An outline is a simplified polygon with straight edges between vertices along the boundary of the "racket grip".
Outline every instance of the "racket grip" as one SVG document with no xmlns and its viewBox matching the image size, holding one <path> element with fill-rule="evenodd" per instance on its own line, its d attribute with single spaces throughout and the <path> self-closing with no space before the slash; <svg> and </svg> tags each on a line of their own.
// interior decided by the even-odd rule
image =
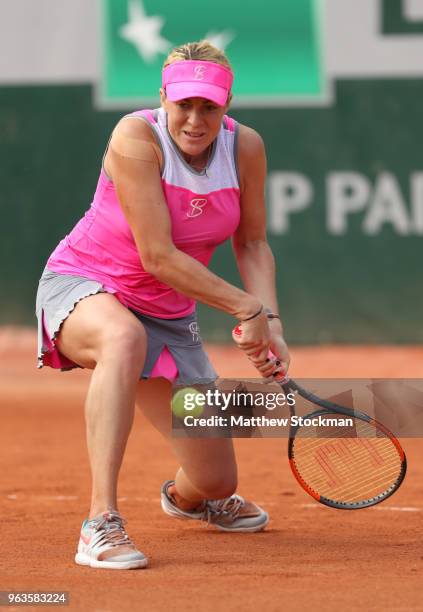
<svg viewBox="0 0 423 612">
<path fill-rule="evenodd" d="M 278 381 L 279 382 L 286 381 L 289 379 L 288 378 L 286 374 L 283 370 L 276 370 L 273 374 L 274 379 Z M 271 359 L 275 359 L 279 361 L 277 357 L 269 350 L 268 354 L 268 358 Z"/>
</svg>

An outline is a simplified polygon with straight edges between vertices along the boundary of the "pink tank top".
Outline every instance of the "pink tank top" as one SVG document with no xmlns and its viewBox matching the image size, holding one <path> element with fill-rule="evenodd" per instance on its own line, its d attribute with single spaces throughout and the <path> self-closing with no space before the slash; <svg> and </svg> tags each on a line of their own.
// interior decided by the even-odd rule
<svg viewBox="0 0 423 612">
<path fill-rule="evenodd" d="M 170 319 L 186 316 L 195 309 L 195 301 L 164 284 L 144 269 L 132 233 L 119 204 L 113 183 L 102 168 L 91 207 L 73 229 L 59 244 L 47 262 L 48 269 L 59 273 L 76 275 L 99 281 L 125 305 L 147 315 Z M 129 116 L 149 122 L 156 135 L 162 149 L 164 162 L 161 180 L 172 223 L 172 237 L 176 247 L 207 266 L 216 247 L 233 235 L 239 223 L 240 215 L 239 199 L 240 194 L 236 158 L 237 124 L 232 118 L 225 117 L 216 140 L 206 169 L 200 172 L 193 169 L 186 163 L 170 136 L 167 127 L 167 116 L 163 108 L 152 111 L 137 111 Z"/>
</svg>

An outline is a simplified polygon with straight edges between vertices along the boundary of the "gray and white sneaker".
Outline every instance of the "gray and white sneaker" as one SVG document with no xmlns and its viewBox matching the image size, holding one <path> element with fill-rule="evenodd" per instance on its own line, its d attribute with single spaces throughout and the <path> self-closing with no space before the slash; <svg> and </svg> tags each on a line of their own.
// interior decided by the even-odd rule
<svg viewBox="0 0 423 612">
<path fill-rule="evenodd" d="M 269 516 L 264 510 L 255 504 L 246 500 L 239 495 L 235 494 L 230 497 L 219 500 L 205 500 L 199 508 L 189 511 L 182 510 L 177 506 L 173 497 L 168 491 L 169 487 L 174 485 L 176 481 L 170 480 L 162 484 L 161 493 L 161 505 L 164 512 L 169 515 L 176 518 L 188 520 L 197 520 L 204 521 L 220 530 L 230 532 L 255 532 L 263 530 L 269 522 Z"/>
<path fill-rule="evenodd" d="M 126 522 L 116 510 L 109 510 L 90 520 L 86 519 L 82 526 L 75 562 L 80 565 L 89 566 L 93 568 L 116 569 L 135 569 L 147 567 L 148 561 L 144 554 L 138 551 L 126 532 L 124 526 Z"/>
</svg>

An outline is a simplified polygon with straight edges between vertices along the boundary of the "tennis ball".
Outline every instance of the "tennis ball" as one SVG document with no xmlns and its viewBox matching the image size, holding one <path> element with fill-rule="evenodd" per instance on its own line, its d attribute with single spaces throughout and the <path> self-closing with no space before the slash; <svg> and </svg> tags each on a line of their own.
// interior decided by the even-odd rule
<svg viewBox="0 0 423 612">
<path fill-rule="evenodd" d="M 175 416 L 182 419 L 186 416 L 190 415 L 194 417 L 198 417 L 203 413 L 205 401 L 205 397 L 203 393 L 199 392 L 194 388 L 187 387 L 177 391 L 173 396 L 172 401 L 172 410 Z"/>
</svg>

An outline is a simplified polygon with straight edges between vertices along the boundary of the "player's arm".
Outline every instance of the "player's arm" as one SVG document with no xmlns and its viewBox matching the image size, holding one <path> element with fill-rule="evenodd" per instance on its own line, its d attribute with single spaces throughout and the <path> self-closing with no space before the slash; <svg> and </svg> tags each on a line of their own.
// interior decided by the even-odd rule
<svg viewBox="0 0 423 612">
<path fill-rule="evenodd" d="M 112 136 L 106 161 L 106 169 L 110 174 L 116 189 L 119 201 L 132 232 L 144 268 L 165 284 L 190 297 L 222 310 L 242 320 L 251 316 L 261 307 L 259 299 L 230 284 L 211 272 L 199 262 L 176 248 L 172 240 L 170 215 L 163 193 L 160 176 L 161 153 L 155 141 L 155 137 L 147 123 L 137 120 L 126 118 L 119 123 Z"/>
<path fill-rule="evenodd" d="M 275 265 L 274 258 L 266 237 L 265 193 L 266 165 L 266 158 L 264 144 L 258 133 L 246 126 L 240 125 L 238 144 L 238 164 L 240 176 L 241 202 L 241 217 L 239 225 L 232 242 L 237 264 L 243 284 L 247 292 L 255 296 L 268 308 L 275 314 L 279 314 L 276 292 L 275 271 Z M 289 354 L 282 337 L 283 330 L 282 323 L 279 319 L 274 319 L 269 322 L 272 338 L 272 350 L 278 357 L 282 358 L 287 367 L 289 363 Z"/>
</svg>

